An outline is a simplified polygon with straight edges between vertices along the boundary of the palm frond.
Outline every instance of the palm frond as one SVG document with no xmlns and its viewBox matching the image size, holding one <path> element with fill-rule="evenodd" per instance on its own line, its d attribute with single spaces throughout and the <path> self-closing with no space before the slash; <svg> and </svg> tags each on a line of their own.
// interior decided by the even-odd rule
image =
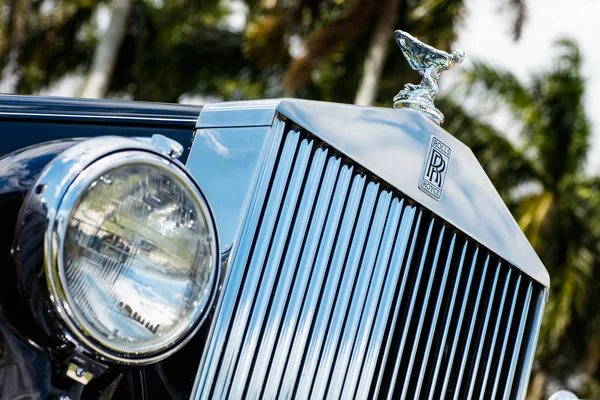
<svg viewBox="0 0 600 400">
<path fill-rule="evenodd" d="M 312 73 L 319 65 L 330 57 L 341 44 L 352 38 L 366 28 L 376 6 L 376 2 L 369 0 L 357 0 L 351 8 L 342 13 L 335 19 L 328 24 L 317 29 L 306 42 L 306 54 L 299 58 L 292 60 L 288 66 L 284 79 L 284 85 L 286 92 L 293 93 L 299 88 L 306 83 Z"/>
<path fill-rule="evenodd" d="M 556 200 L 553 192 L 544 191 L 544 192 L 527 196 L 521 200 L 518 209 L 518 224 L 529 240 L 534 248 L 539 248 L 543 238 L 543 231 L 550 212 Z"/>
<path fill-rule="evenodd" d="M 479 118 L 468 113 L 463 107 L 444 97 L 436 101 L 447 117 L 444 125 L 445 129 L 469 146 L 505 201 L 510 201 L 515 188 L 527 183 L 539 181 L 541 175 L 535 165 L 535 161 L 530 159 L 524 150 L 519 148 L 491 125 L 486 123 Z"/>
<path fill-rule="evenodd" d="M 524 0 L 507 0 L 507 12 L 511 13 L 513 18 L 512 29 L 513 39 L 516 40 L 520 39 L 522 32 L 523 27 L 527 16 L 527 9 L 526 4 Z"/>
<path fill-rule="evenodd" d="M 505 104 L 513 114 L 519 118 L 523 117 L 523 112 L 530 112 L 534 100 L 528 92 L 526 87 L 522 84 L 516 76 L 507 70 L 497 69 L 489 65 L 482 62 L 475 62 L 472 68 L 466 71 L 464 76 L 468 86 L 467 90 L 475 89 L 476 85 L 481 85 L 485 90 L 484 94 L 490 99 L 496 99 L 496 106 L 501 102 Z"/>
</svg>

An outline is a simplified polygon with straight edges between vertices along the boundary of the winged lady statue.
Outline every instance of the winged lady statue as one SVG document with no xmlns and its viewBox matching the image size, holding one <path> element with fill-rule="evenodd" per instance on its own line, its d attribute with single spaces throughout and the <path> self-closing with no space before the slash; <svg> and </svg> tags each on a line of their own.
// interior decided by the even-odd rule
<svg viewBox="0 0 600 400">
<path fill-rule="evenodd" d="M 438 82 L 442 72 L 450 69 L 456 65 L 463 62 L 465 55 L 462 50 L 456 50 L 449 54 L 445 52 L 434 48 L 420 41 L 404 31 L 396 30 L 394 34 L 397 43 L 412 69 L 416 70 L 419 74 L 423 76 L 421 83 L 417 85 L 411 84 L 406 84 L 404 88 L 394 97 L 394 108 L 410 108 L 419 110 L 424 112 L 433 120 L 438 124 L 442 123 L 444 118 L 443 114 L 435 107 L 434 100 L 439 92 Z"/>
</svg>

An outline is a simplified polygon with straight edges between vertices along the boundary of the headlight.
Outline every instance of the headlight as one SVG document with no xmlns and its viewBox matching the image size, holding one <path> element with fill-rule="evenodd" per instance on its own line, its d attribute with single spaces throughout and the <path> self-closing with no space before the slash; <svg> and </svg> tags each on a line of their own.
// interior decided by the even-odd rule
<svg viewBox="0 0 600 400">
<path fill-rule="evenodd" d="M 127 363 L 146 363 L 162 358 L 186 341 L 199 325 L 213 297 L 218 265 L 218 241 L 213 217 L 201 191 L 183 168 L 162 155 L 144 151 L 125 151 L 104 156 L 87 165 L 67 184 L 54 174 L 61 172 L 60 156 L 47 167 L 29 196 L 40 196 L 47 207 L 48 221 L 45 238 L 45 271 L 50 297 L 61 319 L 71 333 L 87 348 L 107 359 Z"/>
</svg>

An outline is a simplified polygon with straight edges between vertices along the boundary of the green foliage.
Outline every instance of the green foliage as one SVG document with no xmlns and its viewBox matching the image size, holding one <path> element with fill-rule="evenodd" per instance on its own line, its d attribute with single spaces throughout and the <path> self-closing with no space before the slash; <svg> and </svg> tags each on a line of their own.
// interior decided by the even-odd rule
<svg viewBox="0 0 600 400">
<path fill-rule="evenodd" d="M 241 55 L 242 34 L 229 31 L 223 25 L 223 19 L 228 13 L 226 6 L 221 0 L 136 0 L 129 20 L 126 36 L 119 53 L 116 70 L 110 88 L 112 95 L 135 99 L 176 102 L 182 94 L 211 93 L 220 94 L 221 84 L 250 70 Z M 93 17 L 100 4 L 110 5 L 110 1 L 94 0 L 13 0 L 0 6 L 9 15 L 8 20 L 18 20 L 19 13 L 26 15 L 26 21 L 18 35 L 14 32 L 18 24 L 3 24 L 0 30 L 0 61 L 6 65 L 10 51 L 16 49 L 18 53 L 19 75 L 16 91 L 25 94 L 37 92 L 71 73 L 85 75 L 90 65 L 97 43 L 97 30 Z M 9 40 L 16 35 L 19 41 Z"/>
<path fill-rule="evenodd" d="M 115 74 L 110 88 L 112 92 L 130 96 L 134 99 L 158 101 L 176 102 L 183 93 L 209 93 L 218 91 L 221 81 L 236 74 L 241 68 L 242 63 L 241 48 L 241 35 L 229 31 L 220 27 L 219 23 L 225 13 L 218 2 L 181 0 L 165 3 L 157 8 L 147 2 L 137 1 L 134 6 L 126 36 L 119 55 Z"/>
</svg>

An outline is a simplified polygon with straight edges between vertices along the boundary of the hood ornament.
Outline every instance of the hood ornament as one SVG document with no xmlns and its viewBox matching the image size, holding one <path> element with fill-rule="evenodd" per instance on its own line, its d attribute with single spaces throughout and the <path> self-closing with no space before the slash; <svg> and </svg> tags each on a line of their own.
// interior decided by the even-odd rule
<svg viewBox="0 0 600 400">
<path fill-rule="evenodd" d="M 439 125 L 443 122 L 444 118 L 443 114 L 435 107 L 434 100 L 439 92 L 438 82 L 442 72 L 450 69 L 456 65 L 463 62 L 465 55 L 462 50 L 456 50 L 449 54 L 445 52 L 434 48 L 420 41 L 404 31 L 396 30 L 394 34 L 397 43 L 408 62 L 411 68 L 419 72 L 423 77 L 421 83 L 417 85 L 408 83 L 394 98 L 393 108 L 410 108 L 426 113 L 427 116 Z"/>
</svg>

